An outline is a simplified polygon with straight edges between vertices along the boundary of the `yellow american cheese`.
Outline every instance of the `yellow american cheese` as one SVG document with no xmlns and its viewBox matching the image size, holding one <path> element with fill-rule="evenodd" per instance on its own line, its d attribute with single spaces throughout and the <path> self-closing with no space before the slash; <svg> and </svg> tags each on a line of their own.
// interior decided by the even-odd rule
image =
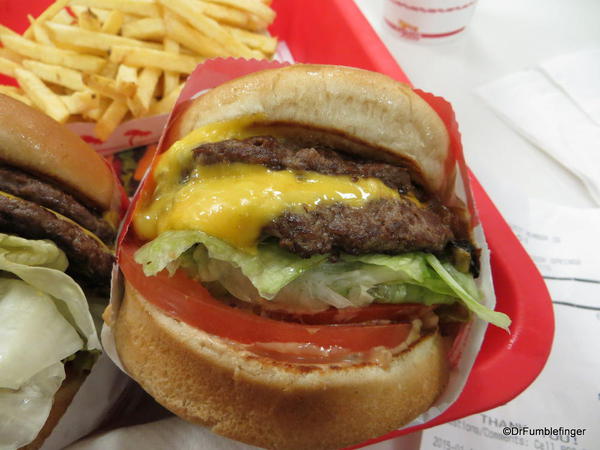
<svg viewBox="0 0 600 450">
<path fill-rule="evenodd" d="M 144 239 L 151 240 L 166 230 L 199 230 L 218 238 L 237 248 L 251 252 L 255 250 L 262 229 L 274 219 L 286 211 L 314 208 L 318 205 L 340 202 L 352 206 L 360 206 L 370 200 L 382 198 L 399 198 L 399 193 L 376 178 L 353 178 L 349 176 L 325 175 L 313 172 L 286 170 L 275 171 L 259 165 L 241 163 L 217 164 L 204 166 L 192 164 L 193 149 L 202 144 L 230 139 L 243 139 L 255 135 L 276 134 L 271 130 L 251 126 L 259 118 L 254 115 L 237 120 L 213 124 L 197 129 L 176 143 L 162 155 L 153 173 L 156 184 L 155 192 L 135 211 L 134 224 L 137 234 Z"/>
</svg>

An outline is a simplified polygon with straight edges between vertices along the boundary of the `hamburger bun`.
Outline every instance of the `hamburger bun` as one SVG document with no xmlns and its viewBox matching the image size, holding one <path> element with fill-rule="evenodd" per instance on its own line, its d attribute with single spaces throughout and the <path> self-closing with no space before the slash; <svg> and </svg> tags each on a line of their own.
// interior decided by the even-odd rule
<svg viewBox="0 0 600 450">
<path fill-rule="evenodd" d="M 114 241 L 121 208 L 121 192 L 118 181 L 104 159 L 74 133 L 43 113 L 7 96 L 0 94 L 0 233 L 34 241 L 51 240 L 64 254 L 68 261 L 68 268 L 48 267 L 54 270 L 66 273 L 88 294 L 92 292 L 99 297 L 108 293 L 111 273 L 114 261 Z M 35 439 L 22 448 L 39 449 L 58 423 L 87 376 L 88 368 L 78 367 L 76 359 L 91 348 L 83 346 L 81 355 L 74 353 L 75 360 L 64 362 L 66 377 L 54 397 L 49 415 Z M 82 320 L 58 309 L 72 323 Z M 36 266 L 36 260 L 26 260 L 28 265 Z M 59 283 L 48 274 L 47 279 Z M 75 298 L 76 294 L 70 291 L 68 295 Z M 53 286 L 57 293 L 60 287 Z M 30 283 L 23 278 L 21 282 Z"/>
<path fill-rule="evenodd" d="M 0 163 L 20 168 L 55 183 L 87 205 L 101 211 L 115 210 L 120 205 L 120 195 L 112 172 L 103 159 L 87 144 L 79 136 L 40 111 L 30 107 L 4 94 L 0 95 Z"/>
<path fill-rule="evenodd" d="M 299 366 L 241 351 L 224 340 L 172 318 L 143 298 L 130 284 L 126 283 L 125 295 L 119 309 L 109 320 L 119 356 L 126 370 L 157 402 L 184 419 L 210 428 L 215 433 L 259 447 L 283 449 L 324 449 L 339 448 L 382 435 L 409 422 L 429 407 L 445 388 L 449 372 L 444 341 L 437 332 L 424 336 L 407 350 L 395 356 L 386 367 L 373 363 L 332 367 L 320 365 Z"/>
<path fill-rule="evenodd" d="M 174 142 L 197 128 L 209 124 L 261 113 L 269 124 L 289 126 L 288 133 L 298 134 L 306 140 L 328 145 L 363 157 L 404 164 L 412 169 L 412 175 L 432 193 L 445 196 L 449 174 L 444 172 L 449 150 L 449 136 L 443 121 L 431 107 L 409 87 L 381 74 L 349 67 L 298 64 L 279 69 L 262 71 L 229 81 L 193 100 L 177 117 L 167 132 L 163 147 L 167 148 Z"/>
</svg>

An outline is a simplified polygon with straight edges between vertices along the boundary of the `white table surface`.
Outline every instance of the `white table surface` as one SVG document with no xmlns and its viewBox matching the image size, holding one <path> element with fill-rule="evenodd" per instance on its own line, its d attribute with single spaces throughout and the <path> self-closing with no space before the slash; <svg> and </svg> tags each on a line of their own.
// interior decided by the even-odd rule
<svg viewBox="0 0 600 450">
<path fill-rule="evenodd" d="M 503 197 L 502 185 L 509 184 L 526 195 L 569 206 L 590 207 L 594 204 L 578 179 L 551 158 L 537 149 L 501 121 L 473 92 L 476 87 L 510 73 L 535 66 L 540 62 L 551 57 L 587 48 L 600 47 L 600 2 L 596 0 L 480 0 L 472 20 L 464 35 L 457 40 L 446 44 L 421 44 L 405 41 L 395 35 L 383 21 L 384 0 L 355 0 L 360 8 L 415 86 L 443 97 L 452 103 L 457 115 L 467 162 L 490 195 L 500 206 L 511 199 Z"/>
<path fill-rule="evenodd" d="M 480 0 L 472 20 L 465 34 L 453 42 L 436 44 L 422 44 L 406 41 L 397 36 L 383 21 L 383 11 L 386 0 L 354 0 L 412 82 L 414 86 L 443 97 L 452 103 L 459 123 L 467 163 L 499 208 L 511 202 L 510 192 L 519 191 L 525 196 L 543 199 L 561 205 L 586 208 L 595 206 L 581 182 L 558 163 L 524 139 L 493 113 L 473 91 L 477 87 L 508 74 L 535 66 L 545 59 L 579 50 L 600 47 L 600 1 L 594 0 Z M 419 436 L 410 436 L 373 445 L 368 450 L 418 449 Z"/>
</svg>

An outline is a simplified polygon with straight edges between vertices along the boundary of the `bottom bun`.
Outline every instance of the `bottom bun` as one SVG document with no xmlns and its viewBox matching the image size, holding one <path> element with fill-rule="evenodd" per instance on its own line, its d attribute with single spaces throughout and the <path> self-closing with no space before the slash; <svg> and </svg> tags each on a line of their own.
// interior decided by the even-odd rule
<svg viewBox="0 0 600 450">
<path fill-rule="evenodd" d="M 339 448 L 382 435 L 407 423 L 429 408 L 445 387 L 449 376 L 445 347 L 442 338 L 436 333 L 422 338 L 408 350 L 394 357 L 387 368 L 371 363 L 333 367 L 322 365 L 300 366 L 255 355 L 164 314 L 161 310 L 148 302 L 127 282 L 123 301 L 111 324 L 120 358 L 129 374 L 161 404 L 182 418 L 211 428 L 215 433 L 256 446 L 281 449 L 300 449 Z"/>
<path fill-rule="evenodd" d="M 21 450 L 36 450 L 40 448 L 46 439 L 54 429 L 71 403 L 74 397 L 87 377 L 87 373 L 73 371 L 66 367 L 66 377 L 59 389 L 56 393 L 53 400 L 53 404 L 48 417 L 44 425 L 38 434 L 34 441 L 21 448 Z"/>
</svg>

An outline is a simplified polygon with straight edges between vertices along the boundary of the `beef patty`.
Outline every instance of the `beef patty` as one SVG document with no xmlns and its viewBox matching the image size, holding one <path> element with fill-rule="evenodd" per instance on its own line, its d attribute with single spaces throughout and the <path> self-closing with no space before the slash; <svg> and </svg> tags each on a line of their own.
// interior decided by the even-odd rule
<svg viewBox="0 0 600 450">
<path fill-rule="evenodd" d="M 13 234 L 30 239 L 50 239 L 65 252 L 69 261 L 68 272 L 88 286 L 107 286 L 110 282 L 113 260 L 113 256 L 100 242 L 89 235 L 79 226 L 66 220 L 62 219 L 35 203 L 26 200 L 0 195 L 0 232 Z"/>
<path fill-rule="evenodd" d="M 115 231 L 111 225 L 102 218 L 92 212 L 73 197 L 60 189 L 48 183 L 41 181 L 34 177 L 14 168 L 6 166 L 0 166 L 0 190 L 21 198 L 43 206 L 69 218 L 93 233 L 108 245 L 112 245 L 115 235 Z"/>
<path fill-rule="evenodd" d="M 340 203 L 320 205 L 315 208 L 306 208 L 303 212 L 287 211 L 263 229 L 263 235 L 277 237 L 281 246 L 303 257 L 319 254 L 346 252 L 352 254 L 380 253 L 395 254 L 411 251 L 423 251 L 440 252 L 454 239 L 452 213 L 433 198 L 423 204 L 403 196 L 396 199 L 381 199 L 368 202 L 363 207 L 353 207 Z M 273 170 L 285 170 L 310 171 L 326 174 L 377 178 L 402 194 L 411 193 L 426 201 L 424 194 L 413 186 L 407 169 L 387 163 L 365 161 L 341 154 L 332 149 L 307 147 L 285 140 L 262 136 L 241 140 L 229 140 L 201 145 L 193 151 L 195 163 L 206 165 L 228 162 L 238 162 L 263 165 Z"/>
<path fill-rule="evenodd" d="M 207 165 L 225 162 L 238 162 L 262 165 L 274 170 L 285 170 L 310 171 L 328 175 L 347 175 L 366 178 L 378 178 L 391 188 L 397 189 L 400 193 L 405 193 L 412 189 L 409 172 L 404 168 L 384 163 L 363 161 L 347 155 L 343 155 L 332 149 L 324 148 L 304 147 L 296 143 L 277 139 L 269 136 L 260 136 L 241 140 L 232 139 L 203 145 L 194 150 L 194 157 L 196 162 L 203 165 Z"/>
</svg>

